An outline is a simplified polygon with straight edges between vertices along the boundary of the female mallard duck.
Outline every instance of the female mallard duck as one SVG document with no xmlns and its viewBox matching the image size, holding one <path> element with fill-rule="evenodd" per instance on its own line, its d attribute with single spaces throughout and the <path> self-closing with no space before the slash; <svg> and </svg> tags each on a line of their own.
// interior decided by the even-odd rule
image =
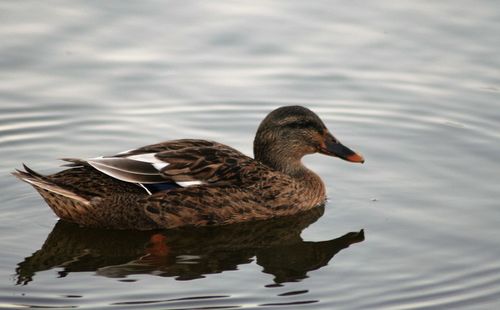
<svg viewBox="0 0 500 310">
<path fill-rule="evenodd" d="M 85 226 L 119 229 L 138 229 L 142 230 L 186 226 L 220 225 L 289 215 L 308 210 L 323 203 L 325 199 L 325 188 L 321 178 L 301 164 L 301 158 L 305 155 L 319 152 L 326 155 L 335 156 L 353 162 L 364 162 L 364 158 L 343 145 L 331 134 L 318 116 L 307 108 L 296 106 L 286 106 L 273 111 L 260 123 L 254 142 L 255 160 L 228 146 L 215 142 L 191 139 L 175 140 L 147 146 L 113 155 L 85 160 L 67 159 L 71 168 L 49 176 L 43 176 L 24 166 L 25 171 L 16 170 L 13 175 L 34 186 L 60 219 Z"/>
</svg>

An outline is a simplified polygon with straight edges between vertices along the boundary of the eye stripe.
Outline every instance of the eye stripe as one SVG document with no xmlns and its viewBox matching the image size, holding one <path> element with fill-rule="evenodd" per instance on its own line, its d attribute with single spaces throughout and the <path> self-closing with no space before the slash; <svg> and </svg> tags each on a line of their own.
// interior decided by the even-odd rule
<svg viewBox="0 0 500 310">
<path fill-rule="evenodd" d="M 309 121 L 297 121 L 292 123 L 284 124 L 283 127 L 285 127 L 299 129 L 313 129 L 319 132 L 322 132 L 323 130 L 322 126 L 320 126 L 317 122 Z"/>
</svg>

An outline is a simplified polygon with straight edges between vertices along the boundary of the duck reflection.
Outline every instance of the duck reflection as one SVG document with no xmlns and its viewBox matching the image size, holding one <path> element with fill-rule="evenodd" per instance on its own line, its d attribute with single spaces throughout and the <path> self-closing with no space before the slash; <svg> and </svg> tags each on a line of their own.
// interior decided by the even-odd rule
<svg viewBox="0 0 500 310">
<path fill-rule="evenodd" d="M 63 277 L 72 272 L 96 271 L 98 275 L 120 278 L 135 274 L 151 274 L 185 280 L 201 278 L 205 275 L 238 269 L 238 265 L 252 262 L 256 256 L 256 263 L 263 267 L 263 272 L 273 275 L 275 284 L 296 281 L 306 278 L 308 272 L 325 266 L 336 253 L 350 245 L 364 240 L 364 231 L 350 232 L 338 238 L 319 242 L 304 242 L 300 236 L 302 230 L 314 222 L 323 214 L 324 208 L 320 207 L 295 216 L 273 220 L 231 225 L 226 226 L 156 231 L 118 231 L 84 228 L 61 221 L 57 223 L 40 250 L 20 262 L 16 270 L 17 284 L 27 284 L 33 280 L 36 272 L 56 268 L 63 268 L 58 274 Z"/>
</svg>

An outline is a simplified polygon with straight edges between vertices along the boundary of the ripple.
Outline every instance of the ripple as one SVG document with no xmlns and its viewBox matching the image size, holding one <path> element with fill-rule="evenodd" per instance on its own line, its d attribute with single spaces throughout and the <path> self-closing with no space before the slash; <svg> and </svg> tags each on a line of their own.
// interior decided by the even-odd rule
<svg viewBox="0 0 500 310">
<path fill-rule="evenodd" d="M 327 4 L 292 1 L 264 5 L 249 2 L 244 4 L 185 2 L 182 6 L 159 3 L 89 3 L 77 0 L 70 6 L 52 7 L 36 3 L 2 2 L 0 78 L 0 186 L 2 202 L 0 221 L 0 245 L 6 254 L 0 260 L 0 307 L 82 307 L 211 309 L 234 308 L 308 307 L 322 309 L 497 308 L 500 282 L 497 259 L 500 254 L 494 237 L 498 235 L 499 201 L 498 183 L 500 135 L 498 31 L 499 9 L 493 2 L 474 6 L 457 6 L 454 2 L 428 3 Z M 24 286 L 13 285 L 16 264 L 42 246 L 56 220 L 36 192 L 7 174 L 24 161 L 44 172 L 56 171 L 59 157 L 92 157 L 174 138 L 202 138 L 224 142 L 250 155 L 254 133 L 263 117 L 271 110 L 282 105 L 305 105 L 317 112 L 337 138 L 361 152 L 368 161 L 357 167 L 329 157 L 308 156 L 304 162 L 323 177 L 330 197 L 323 218 L 303 231 L 303 240 L 325 240 L 326 236 L 367 229 L 367 242 L 336 255 L 335 262 L 312 271 L 295 282 L 275 284 L 251 255 L 238 265 L 235 250 L 219 254 L 234 264 L 230 270 L 181 281 L 155 274 L 136 274 L 125 278 L 109 279 L 92 270 L 74 271 L 67 267 L 113 258 L 100 253 L 93 257 L 76 255 L 52 269 L 35 272 L 37 281 Z M 207 257 L 197 251 L 184 254 L 200 262 Z M 64 252 L 62 248 L 54 247 L 53 259 Z M 197 264 L 180 264 L 185 269 L 201 267 Z M 215 259 L 210 270 L 221 270 Z M 119 266 L 128 262 L 120 261 L 110 265 Z M 64 247 L 73 250 L 76 242 Z"/>
</svg>

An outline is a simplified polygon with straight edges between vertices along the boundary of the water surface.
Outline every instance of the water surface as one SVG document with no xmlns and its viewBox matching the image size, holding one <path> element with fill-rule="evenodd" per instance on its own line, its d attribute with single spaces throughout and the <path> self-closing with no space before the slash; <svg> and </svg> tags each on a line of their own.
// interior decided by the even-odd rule
<svg viewBox="0 0 500 310">
<path fill-rule="evenodd" d="M 0 307 L 153 308 L 183 309 L 202 308 L 423 309 L 494 309 L 500 307 L 500 223 L 499 158 L 500 150 L 500 8 L 495 1 L 404 1 L 352 2 L 322 1 L 183 2 L 63 1 L 5 1 L 0 4 L 0 197 Z M 318 155 L 306 157 L 306 164 L 321 175 L 328 187 L 329 199 L 323 213 L 285 220 L 165 235 L 146 232 L 102 232 L 60 223 L 33 189 L 8 174 L 23 162 L 44 173 L 57 171 L 58 157 L 90 157 L 114 153 L 142 145 L 177 138 L 205 138 L 220 141 L 251 155 L 253 135 L 261 119 L 272 109 L 287 104 L 305 105 L 318 113 L 339 140 L 363 154 L 367 161 L 361 166 Z"/>
</svg>

